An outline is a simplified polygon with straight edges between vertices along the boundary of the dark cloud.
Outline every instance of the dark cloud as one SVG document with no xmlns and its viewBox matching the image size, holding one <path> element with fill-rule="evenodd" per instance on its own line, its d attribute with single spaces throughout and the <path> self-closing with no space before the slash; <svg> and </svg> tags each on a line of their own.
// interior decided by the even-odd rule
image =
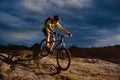
<svg viewBox="0 0 120 80">
<path fill-rule="evenodd" d="M 14 0 L 8 1 L 10 0 L 1 0 L 0 3 L 0 33 L 1 31 L 0 38 L 0 44 L 4 43 L 5 44 L 9 42 L 17 43 L 21 44 L 30 45 L 41 40 L 42 39 L 44 35 L 42 33 L 41 29 L 43 25 L 44 21 L 48 16 L 52 15 L 57 14 L 61 16 L 61 24 L 73 34 L 73 37 L 68 39 L 67 43 L 68 45 L 72 45 L 74 44 L 81 47 L 100 46 L 110 45 L 119 44 L 118 40 L 119 41 L 120 40 L 119 36 L 120 32 L 119 33 L 120 25 L 120 4 L 119 6 L 120 1 L 118 0 L 107 0 L 103 1 L 97 0 L 75 0 L 71 1 L 67 0 L 57 0 L 59 1 L 53 0 L 20 0 L 18 1 Z M 11 40 L 12 37 L 15 40 Z"/>
</svg>

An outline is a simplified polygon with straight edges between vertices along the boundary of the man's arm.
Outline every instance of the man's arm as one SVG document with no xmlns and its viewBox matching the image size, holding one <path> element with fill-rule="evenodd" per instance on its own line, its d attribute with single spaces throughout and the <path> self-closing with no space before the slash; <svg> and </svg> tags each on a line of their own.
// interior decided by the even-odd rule
<svg viewBox="0 0 120 80">
<path fill-rule="evenodd" d="M 64 28 L 58 23 L 57 24 L 58 28 L 63 32 L 70 36 L 72 36 L 72 34 Z"/>
</svg>

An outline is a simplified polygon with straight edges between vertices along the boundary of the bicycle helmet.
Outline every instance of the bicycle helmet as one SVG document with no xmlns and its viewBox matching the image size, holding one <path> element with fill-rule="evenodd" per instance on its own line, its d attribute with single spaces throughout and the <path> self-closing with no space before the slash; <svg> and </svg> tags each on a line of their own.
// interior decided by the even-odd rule
<svg viewBox="0 0 120 80">
<path fill-rule="evenodd" d="M 56 20 L 60 20 L 60 17 L 57 15 L 55 15 L 54 18 Z"/>
</svg>

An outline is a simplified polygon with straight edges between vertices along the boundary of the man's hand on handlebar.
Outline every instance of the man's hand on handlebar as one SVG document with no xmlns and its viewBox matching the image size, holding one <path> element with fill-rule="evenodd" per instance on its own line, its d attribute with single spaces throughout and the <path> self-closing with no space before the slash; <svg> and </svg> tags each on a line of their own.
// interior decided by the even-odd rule
<svg viewBox="0 0 120 80">
<path fill-rule="evenodd" d="M 72 37 L 72 34 L 70 33 L 67 35 L 70 37 Z"/>
</svg>

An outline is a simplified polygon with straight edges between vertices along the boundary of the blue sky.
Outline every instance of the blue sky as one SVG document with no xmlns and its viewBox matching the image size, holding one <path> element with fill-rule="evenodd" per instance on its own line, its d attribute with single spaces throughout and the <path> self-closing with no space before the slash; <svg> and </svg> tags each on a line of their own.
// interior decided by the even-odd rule
<svg viewBox="0 0 120 80">
<path fill-rule="evenodd" d="M 81 47 L 91 47 L 95 46 L 96 47 L 118 45 L 120 44 L 120 0 L 0 0 L 0 44 L 9 44 L 7 43 L 19 44 L 29 46 L 34 45 L 32 44 L 37 43 L 40 41 L 44 38 L 44 36 L 41 29 L 42 29 L 44 22 L 44 21 L 48 16 L 58 14 L 61 18 L 61 22 L 60 20 L 61 25 L 73 34 L 73 36 L 72 37 L 67 39 L 66 42 L 67 45 L 75 45 Z"/>
</svg>

